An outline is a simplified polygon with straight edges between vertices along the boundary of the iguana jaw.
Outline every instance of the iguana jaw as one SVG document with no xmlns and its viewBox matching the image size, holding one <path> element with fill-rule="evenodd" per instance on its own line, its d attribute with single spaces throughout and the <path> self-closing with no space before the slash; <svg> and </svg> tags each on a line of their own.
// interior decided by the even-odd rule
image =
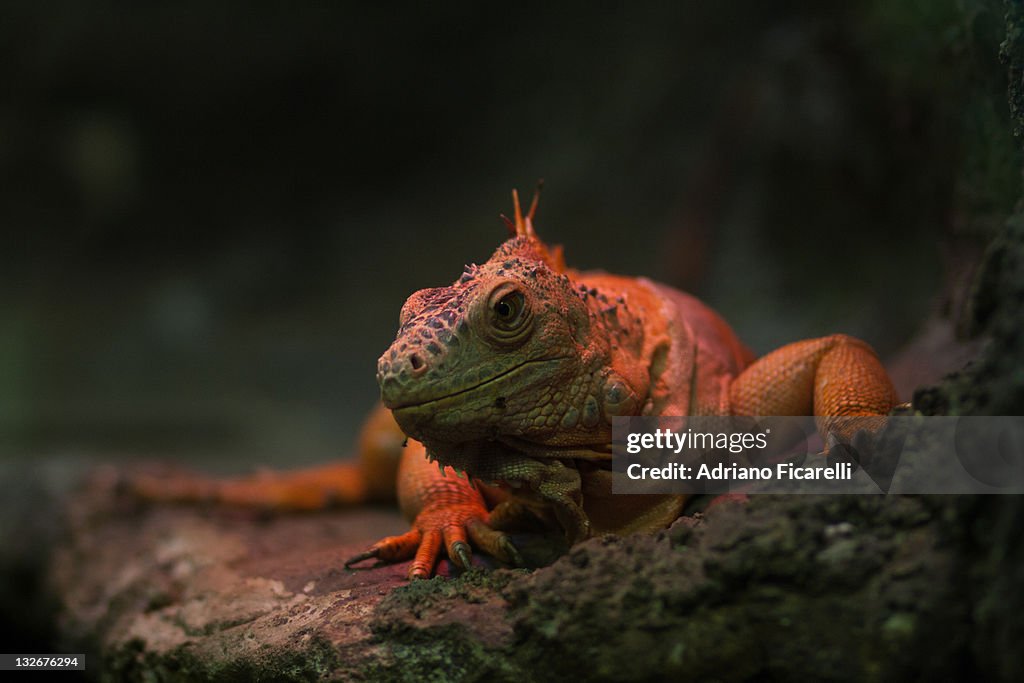
<svg viewBox="0 0 1024 683">
<path fill-rule="evenodd" d="M 574 358 L 554 357 L 528 360 L 511 369 L 468 388 L 414 403 L 386 402 L 399 426 L 409 436 L 425 443 L 430 450 L 442 455 L 469 442 L 491 443 L 506 437 L 514 437 L 537 443 L 568 444 L 557 439 L 564 432 L 559 428 L 564 414 L 570 409 L 571 401 L 570 391 L 565 388 L 579 371 Z"/>
<path fill-rule="evenodd" d="M 387 395 L 383 396 L 385 406 L 391 409 L 401 424 L 400 415 L 414 415 L 418 412 L 424 412 L 428 413 L 457 406 L 459 400 L 464 398 L 471 401 L 475 392 L 483 392 L 492 397 L 501 395 L 501 388 L 496 386 L 505 381 L 509 381 L 515 387 L 517 377 L 528 370 L 528 366 L 540 364 L 552 364 L 567 360 L 566 356 L 553 358 L 541 358 L 529 360 L 466 388 L 456 390 L 436 397 L 405 399 L 398 397 L 389 399 Z"/>
</svg>

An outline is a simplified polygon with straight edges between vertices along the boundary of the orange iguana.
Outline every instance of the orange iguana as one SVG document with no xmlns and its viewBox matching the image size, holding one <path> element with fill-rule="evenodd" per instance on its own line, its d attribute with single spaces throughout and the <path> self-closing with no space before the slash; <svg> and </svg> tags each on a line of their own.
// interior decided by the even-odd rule
<svg viewBox="0 0 1024 683">
<path fill-rule="evenodd" d="M 700 414 L 857 416 L 887 414 L 896 402 L 894 389 L 875 353 L 863 342 L 841 334 L 789 344 L 757 360 L 716 313 L 689 295 L 645 279 L 567 269 L 560 248 L 548 248 L 533 231 L 537 197 L 524 217 L 515 191 L 515 221 L 506 220 L 512 236 L 482 265 L 470 265 L 453 285 L 414 292 L 402 308 L 397 338 L 379 360 L 377 374 L 383 405 L 369 419 L 360 440 L 361 465 L 339 465 L 296 473 L 216 482 L 148 482 L 142 493 L 158 498 L 210 498 L 228 502 L 305 508 L 384 497 L 394 490 L 396 462 L 398 502 L 413 526 L 407 534 L 386 538 L 347 562 L 346 566 L 374 557 L 387 562 L 413 558 L 409 578 L 430 577 L 442 549 L 457 566 L 469 567 L 472 546 L 506 562 L 520 565 L 521 557 L 503 530 L 528 515 L 563 529 L 570 544 L 599 533 L 663 529 L 681 514 L 684 495 L 611 495 L 611 418 L 630 415 L 679 416 Z M 827 434 L 830 422 L 819 422 Z"/>
</svg>

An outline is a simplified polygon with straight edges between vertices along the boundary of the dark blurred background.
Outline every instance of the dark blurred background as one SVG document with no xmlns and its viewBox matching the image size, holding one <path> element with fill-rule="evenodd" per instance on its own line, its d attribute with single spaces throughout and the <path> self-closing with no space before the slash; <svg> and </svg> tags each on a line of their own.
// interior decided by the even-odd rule
<svg viewBox="0 0 1024 683">
<path fill-rule="evenodd" d="M 693 292 L 717 307 L 758 353 L 806 336 L 845 331 L 868 339 L 886 359 L 895 359 L 930 317 L 957 305 L 946 284 L 1018 196 L 1019 176 L 1003 172 L 1019 155 L 1006 127 L 1005 88 L 996 53 L 1002 27 L 999 2 L 684 2 L 667 3 L 425 3 L 417 5 L 223 3 L 5 2 L 0 10 L 0 451 L 5 458 L 178 458 L 230 471 L 261 464 L 306 464 L 348 453 L 360 421 L 376 399 L 375 361 L 394 335 L 400 305 L 414 289 L 450 283 L 467 262 L 482 262 L 506 235 L 497 213 L 510 211 L 510 188 L 529 193 L 539 176 L 547 180 L 537 229 L 578 267 L 647 275 Z"/>
</svg>

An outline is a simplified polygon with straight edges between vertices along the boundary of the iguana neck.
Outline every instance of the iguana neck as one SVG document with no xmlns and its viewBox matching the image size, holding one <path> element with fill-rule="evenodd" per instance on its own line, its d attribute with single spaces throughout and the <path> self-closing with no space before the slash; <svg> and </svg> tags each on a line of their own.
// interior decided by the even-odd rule
<svg viewBox="0 0 1024 683">
<path fill-rule="evenodd" d="M 592 343 L 602 348 L 600 367 L 593 371 L 603 378 L 601 390 L 603 419 L 610 425 L 613 417 L 641 414 L 651 399 L 652 392 L 670 343 L 668 324 L 664 314 L 665 302 L 645 280 L 598 273 L 582 273 L 573 279 L 589 313 Z"/>
</svg>

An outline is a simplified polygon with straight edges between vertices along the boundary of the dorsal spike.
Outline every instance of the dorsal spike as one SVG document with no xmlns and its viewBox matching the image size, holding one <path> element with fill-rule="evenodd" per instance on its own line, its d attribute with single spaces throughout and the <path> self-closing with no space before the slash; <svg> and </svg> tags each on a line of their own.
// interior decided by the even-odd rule
<svg viewBox="0 0 1024 683">
<path fill-rule="evenodd" d="M 509 232 L 510 237 L 516 237 L 516 228 L 515 223 L 504 214 L 499 214 L 500 219 L 503 221 Z"/>
<path fill-rule="evenodd" d="M 523 216 L 517 189 L 512 190 L 515 220 L 515 229 L 514 236 L 523 237 L 535 237 L 533 222 L 539 202 L 540 190 L 543 184 L 543 180 L 540 180 L 534 195 L 528 212 L 525 217 Z"/>
<path fill-rule="evenodd" d="M 517 188 L 512 190 L 514 213 L 514 219 L 501 215 L 513 238 L 503 244 L 496 256 L 501 253 L 503 259 L 512 256 L 520 256 L 526 259 L 540 261 L 557 273 L 564 274 L 568 272 L 560 246 L 549 247 L 536 235 L 533 222 L 537 214 L 540 193 L 543 186 L 543 178 L 538 183 L 528 211 L 524 217 Z"/>
<path fill-rule="evenodd" d="M 529 221 L 532 229 L 532 223 L 535 217 L 539 202 L 540 195 L 545 181 L 541 178 L 538 181 L 527 217 L 528 222 Z"/>
<path fill-rule="evenodd" d="M 517 189 L 513 189 L 512 194 L 514 209 L 515 233 L 516 236 L 525 236 L 529 234 L 523 217 Z"/>
</svg>

